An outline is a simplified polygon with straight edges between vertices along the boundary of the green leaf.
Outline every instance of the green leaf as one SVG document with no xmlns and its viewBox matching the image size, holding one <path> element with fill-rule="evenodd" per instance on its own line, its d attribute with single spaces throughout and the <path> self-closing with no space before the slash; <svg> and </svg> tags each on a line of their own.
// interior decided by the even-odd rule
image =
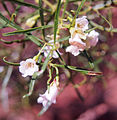
<svg viewBox="0 0 117 120">
<path fill-rule="evenodd" d="M 74 23 L 77 16 L 78 18 L 78 15 L 80 11 L 86 0 L 82 0 L 80 6 L 79 4 L 78 8 L 75 13 L 74 19 L 72 21 L 72 26 Z"/>
<path fill-rule="evenodd" d="M 75 14 L 75 19 L 77 17 L 80 11 L 86 0 L 82 0 L 82 1 Z"/>
<path fill-rule="evenodd" d="M 54 44 L 56 41 L 56 37 L 58 26 L 58 21 L 59 15 L 61 4 L 61 0 L 58 0 L 57 8 L 55 13 L 54 22 Z"/>
<path fill-rule="evenodd" d="M 1 11 L 0 14 L 0 18 L 4 20 L 8 25 L 9 26 L 14 28 L 18 30 L 24 30 L 21 28 L 19 28 L 21 27 L 17 25 L 11 21 L 6 18 L 6 17 L 1 14 Z M 42 41 L 40 39 L 34 36 L 30 33 L 26 33 L 25 35 L 33 42 L 37 45 L 40 46 L 41 46 L 41 43 L 38 41 Z M 43 40 L 42 42 L 44 42 Z M 1 20 L 1 22 L 2 22 L 2 21 Z M 4 22 L 3 21 L 3 23 L 4 23 Z"/>
<path fill-rule="evenodd" d="M 25 35 L 33 42 L 40 47 L 43 45 L 39 42 L 41 42 L 43 43 L 45 42 L 35 36 L 31 35 L 27 35 L 27 34 Z"/>
<path fill-rule="evenodd" d="M 44 62 L 42 68 L 43 73 L 44 72 L 50 59 L 50 55 L 51 51 L 50 51 Z"/>
<path fill-rule="evenodd" d="M 20 30 L 12 32 L 5 33 L 2 35 L 7 36 L 19 34 L 22 34 L 31 32 L 36 30 L 40 30 L 53 27 L 53 25 L 44 25 L 46 26 L 37 27 L 24 30 Z"/>
<path fill-rule="evenodd" d="M 64 9 L 62 14 L 62 18 L 64 18 L 65 13 L 69 0 L 66 0 L 64 4 Z"/>
<path fill-rule="evenodd" d="M 3 60 L 6 64 L 16 66 L 20 66 L 20 63 L 16 63 L 10 62 L 6 60 L 5 61 L 6 57 L 7 56 L 3 57 Z"/>
<path fill-rule="evenodd" d="M 6 44 L 19 43 L 25 42 L 30 40 L 28 39 L 18 40 L 8 41 L 1 39 L 0 40 L 0 41 L 4 42 Z"/>
<path fill-rule="evenodd" d="M 35 81 L 34 79 L 30 81 L 29 88 L 29 93 L 23 96 L 23 98 L 31 96 L 33 91 L 36 80 Z"/>
<path fill-rule="evenodd" d="M 19 5 L 30 7 L 37 9 L 39 9 L 39 7 L 35 5 L 30 3 L 24 2 L 17 0 L 3 0 L 6 1 L 10 1 L 15 3 Z M 44 9 L 44 11 L 51 12 L 51 10 L 49 9 Z"/>
<path fill-rule="evenodd" d="M 44 18 L 42 6 L 42 0 L 39 0 L 39 12 L 41 21 L 41 25 L 44 26 Z M 44 41 L 45 39 L 45 32 L 43 28 L 42 30 L 43 35 Z"/>
<path fill-rule="evenodd" d="M 102 75 L 102 72 L 98 72 L 86 70 L 81 68 L 78 68 L 75 66 L 64 65 L 58 64 L 53 64 L 57 67 L 59 67 L 68 69 L 72 70 L 83 73 L 83 74 L 95 76 L 96 75 Z"/>
<path fill-rule="evenodd" d="M 93 58 L 88 54 L 86 50 L 85 50 L 82 52 L 87 59 L 92 69 L 93 68 L 94 68 Z"/>
</svg>

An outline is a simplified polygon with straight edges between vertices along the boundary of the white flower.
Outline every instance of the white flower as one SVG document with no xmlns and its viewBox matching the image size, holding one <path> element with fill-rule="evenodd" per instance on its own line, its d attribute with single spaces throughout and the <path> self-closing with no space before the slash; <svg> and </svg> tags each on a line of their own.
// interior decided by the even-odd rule
<svg viewBox="0 0 117 120">
<path fill-rule="evenodd" d="M 92 31 L 88 34 L 87 39 L 88 46 L 87 47 L 89 48 L 96 45 L 98 41 L 98 39 L 99 33 L 94 30 Z"/>
<path fill-rule="evenodd" d="M 90 46 L 95 46 L 97 44 L 98 40 L 99 33 L 94 30 L 89 33 L 90 34 L 83 32 L 88 29 L 88 20 L 86 18 L 88 17 L 84 16 L 80 18 L 77 18 L 76 20 L 74 29 L 73 26 L 70 30 L 71 35 L 71 39 L 70 37 L 69 40 L 70 46 L 67 47 L 66 52 L 70 52 L 71 53 L 75 56 L 79 55 L 80 51 L 84 51 L 82 50 L 92 47 Z"/>
<path fill-rule="evenodd" d="M 81 50 L 82 52 L 83 50 L 84 49 L 79 49 L 77 46 L 71 45 L 66 48 L 66 52 L 70 52 L 71 53 L 75 56 L 79 55 Z"/>
<path fill-rule="evenodd" d="M 53 39 L 54 39 L 54 35 L 49 35 L 47 37 L 50 37 L 52 40 L 51 40 L 48 43 L 50 43 L 51 45 L 49 45 L 45 47 L 44 50 L 42 51 L 44 54 L 45 57 L 47 57 L 50 51 L 52 51 L 50 56 L 54 58 L 59 58 L 59 55 L 58 54 L 59 53 L 61 55 L 62 53 L 60 53 L 58 49 L 59 49 L 60 46 L 60 44 L 57 42 L 55 43 L 55 46 L 54 46 L 54 40 Z M 59 35 L 56 36 L 56 40 L 58 40 L 61 37 Z M 56 52 L 56 51 L 58 51 Z M 58 52 L 58 53 L 57 53 Z"/>
<path fill-rule="evenodd" d="M 52 49 L 52 46 L 46 46 L 43 51 L 45 57 L 47 57 L 49 53 Z M 51 57 L 55 58 L 59 58 L 59 57 L 56 51 L 54 49 L 51 55 Z M 60 53 L 58 54 L 61 54 L 58 50 L 56 50 Z M 51 43 L 51 45 L 52 45 L 52 44 Z"/>
<path fill-rule="evenodd" d="M 70 29 L 71 37 L 74 38 L 77 34 L 77 37 L 81 39 L 86 40 L 86 38 L 88 34 L 86 33 L 84 33 L 84 31 L 80 29 L 72 28 Z"/>
<path fill-rule="evenodd" d="M 58 92 L 58 90 L 57 85 L 55 80 L 52 85 L 51 83 L 51 85 L 49 91 L 47 89 L 46 92 L 43 94 L 38 95 L 40 96 L 37 100 L 38 103 L 42 103 L 44 108 L 45 107 L 46 107 L 49 101 L 50 102 L 55 104 L 56 103 L 56 99 Z"/>
<path fill-rule="evenodd" d="M 84 16 L 80 18 L 78 18 L 76 19 L 75 26 L 76 29 L 82 29 L 84 31 L 88 29 L 88 20 L 86 18 L 88 17 Z"/>
<path fill-rule="evenodd" d="M 36 62 L 32 59 L 30 58 L 25 61 L 21 61 L 20 63 L 19 70 L 22 74 L 23 77 L 31 76 L 36 72 L 39 70 L 38 65 L 36 65 Z"/>
</svg>

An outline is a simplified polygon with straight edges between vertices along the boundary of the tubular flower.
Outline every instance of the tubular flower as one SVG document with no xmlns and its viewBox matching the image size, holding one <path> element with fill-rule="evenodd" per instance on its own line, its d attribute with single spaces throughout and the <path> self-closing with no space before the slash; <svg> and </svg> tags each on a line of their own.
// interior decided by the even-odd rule
<svg viewBox="0 0 117 120">
<path fill-rule="evenodd" d="M 55 104 L 56 103 L 56 99 L 58 92 L 58 88 L 56 82 L 55 80 L 50 86 L 49 92 L 47 88 L 46 92 L 43 94 L 39 94 L 39 96 L 40 96 L 37 100 L 38 103 L 42 103 L 44 108 L 45 107 L 46 107 L 49 101 L 50 102 Z"/>
<path fill-rule="evenodd" d="M 89 48 L 95 46 L 96 46 L 96 45 L 98 41 L 98 39 L 99 33 L 94 30 L 90 32 L 87 37 L 87 47 Z"/>
<path fill-rule="evenodd" d="M 38 65 L 36 65 L 36 62 L 32 59 L 30 58 L 25 61 L 21 61 L 20 63 L 19 70 L 22 74 L 23 77 L 31 76 L 36 72 L 39 70 Z"/>
</svg>

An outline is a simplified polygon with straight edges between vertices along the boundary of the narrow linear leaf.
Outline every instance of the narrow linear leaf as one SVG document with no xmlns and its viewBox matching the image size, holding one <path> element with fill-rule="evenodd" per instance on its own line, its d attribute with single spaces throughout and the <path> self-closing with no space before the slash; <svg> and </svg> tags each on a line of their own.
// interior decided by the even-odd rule
<svg viewBox="0 0 117 120">
<path fill-rule="evenodd" d="M 6 17 L 1 14 L 1 11 L 0 13 L 0 18 L 4 20 L 9 26 L 14 28 L 18 30 L 22 30 L 24 29 L 20 28 L 21 27 L 17 25 L 11 21 L 6 18 Z M 34 36 L 30 33 L 26 33 L 25 35 L 33 42 L 37 45 L 40 46 L 41 46 L 41 43 L 39 42 L 39 38 L 38 38 Z M 1 22 L 2 22 L 2 21 L 1 20 Z M 3 23 L 4 23 L 4 22 L 3 21 Z"/>
<path fill-rule="evenodd" d="M 30 40 L 28 39 L 18 40 L 8 41 L 1 39 L 0 40 L 0 41 L 4 42 L 6 44 L 19 43 L 25 42 Z"/>
<path fill-rule="evenodd" d="M 77 17 L 80 11 L 86 0 L 82 0 L 82 1 L 77 10 L 75 14 L 75 19 Z"/>
<path fill-rule="evenodd" d="M 18 5 L 15 11 L 16 16 L 21 7 L 21 5 Z"/>
<path fill-rule="evenodd" d="M 10 62 L 6 60 L 6 56 L 2 58 L 4 59 L 3 60 L 6 64 L 16 66 L 21 66 L 19 65 L 21 64 L 17 63 Z"/>
<path fill-rule="evenodd" d="M 88 70 L 80 69 L 74 66 L 67 66 L 67 68 L 75 71 L 80 72 L 84 74 L 87 74 L 88 72 Z"/>
<path fill-rule="evenodd" d="M 80 6 L 79 4 L 77 11 L 76 9 L 75 15 L 72 21 L 71 26 L 75 24 L 74 23 L 77 16 L 78 17 L 80 11 L 86 0 L 82 0 Z"/>
<path fill-rule="evenodd" d="M 35 36 L 31 35 L 27 35 L 26 33 L 26 36 L 33 42 L 40 47 L 43 45 L 39 42 L 41 42 L 43 43 L 43 41 Z"/>
<path fill-rule="evenodd" d="M 63 63 L 64 65 L 65 63 L 59 52 L 56 50 L 56 52 L 58 55 L 60 59 Z"/>
<path fill-rule="evenodd" d="M 96 75 L 102 75 L 102 72 L 89 71 L 88 70 L 78 69 L 77 67 L 73 66 L 67 66 L 69 69 L 80 72 L 84 74 L 95 76 Z"/>
<path fill-rule="evenodd" d="M 61 5 L 61 0 L 58 0 L 57 8 L 55 13 L 54 24 L 54 44 L 56 41 L 56 37 L 58 26 L 58 19 Z"/>
<path fill-rule="evenodd" d="M 19 5 L 30 7 L 37 9 L 39 9 L 39 7 L 35 5 L 30 3 L 24 2 L 17 0 L 3 0 L 6 1 L 11 1 Z M 51 12 L 51 10 L 49 9 L 44 9 L 44 11 Z"/>
<path fill-rule="evenodd" d="M 12 32 L 5 33 L 2 35 L 6 36 L 9 36 L 18 34 L 22 34 L 31 32 L 36 30 L 40 30 L 53 27 L 53 25 L 44 25 L 46 26 L 37 27 L 24 30 L 20 30 Z"/>
<path fill-rule="evenodd" d="M 41 21 L 41 25 L 44 26 L 44 18 L 42 6 L 42 0 L 39 0 L 39 12 Z M 45 32 L 43 28 L 42 31 L 42 32 L 44 40 L 45 40 Z"/>
<path fill-rule="evenodd" d="M 62 14 L 62 18 L 64 18 L 65 13 L 69 0 L 66 0 L 64 4 L 64 9 Z"/>
<path fill-rule="evenodd" d="M 44 72 L 48 63 L 50 59 L 50 53 L 51 53 L 50 51 L 44 62 L 42 68 L 43 73 Z"/>
<path fill-rule="evenodd" d="M 72 70 L 83 73 L 83 74 L 90 75 L 102 75 L 102 72 L 97 72 L 93 71 L 85 70 L 81 68 L 76 68 L 78 67 L 66 65 L 54 64 L 56 67 L 66 68 Z"/>
<path fill-rule="evenodd" d="M 31 80 L 29 86 L 29 93 L 23 96 L 23 98 L 31 96 L 34 88 L 35 82 L 37 80 Z"/>
<path fill-rule="evenodd" d="M 92 68 L 94 68 L 93 58 L 88 54 L 86 50 L 84 50 L 83 53 L 85 57 L 86 57 Z"/>
</svg>

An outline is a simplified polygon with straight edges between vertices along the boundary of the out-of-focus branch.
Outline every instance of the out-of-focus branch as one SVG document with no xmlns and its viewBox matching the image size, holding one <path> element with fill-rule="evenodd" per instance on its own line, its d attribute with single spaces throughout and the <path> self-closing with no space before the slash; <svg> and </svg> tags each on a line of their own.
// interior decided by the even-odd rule
<svg viewBox="0 0 117 120">
<path fill-rule="evenodd" d="M 6 89 L 7 85 L 9 81 L 13 70 L 13 66 L 9 66 L 8 69 L 7 73 L 4 79 L 2 84 L 1 97 L 2 105 L 5 112 L 8 112 L 9 108 L 8 99 L 8 91 Z"/>
<path fill-rule="evenodd" d="M 102 103 L 103 104 L 100 104 L 93 108 L 87 110 L 87 111 L 80 115 L 80 117 L 76 120 L 95 120 L 106 113 L 107 111 L 108 113 L 108 106 L 106 104 Z"/>
</svg>

